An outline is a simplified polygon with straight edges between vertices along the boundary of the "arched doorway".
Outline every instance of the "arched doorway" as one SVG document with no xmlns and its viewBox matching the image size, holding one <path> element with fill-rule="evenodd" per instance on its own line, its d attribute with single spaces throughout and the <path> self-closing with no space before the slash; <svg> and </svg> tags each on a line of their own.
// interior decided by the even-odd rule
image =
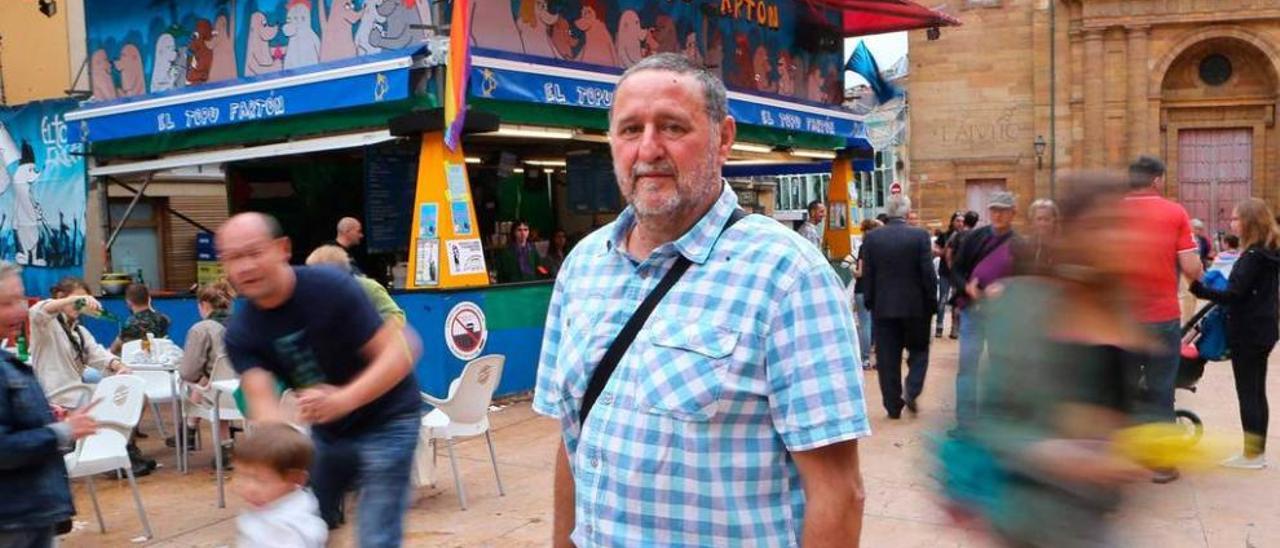
<svg viewBox="0 0 1280 548">
<path fill-rule="evenodd" d="M 1265 53 L 1252 43 L 1237 37 L 1223 36 L 1203 40 L 1186 47 L 1170 64 L 1161 84 L 1161 127 L 1165 154 L 1170 164 L 1167 193 L 1178 198 L 1192 216 L 1204 220 L 1214 234 L 1228 229 L 1232 204 L 1252 195 L 1267 196 L 1271 194 L 1265 184 L 1269 179 L 1268 152 L 1272 146 L 1278 78 L 1274 66 Z"/>
</svg>

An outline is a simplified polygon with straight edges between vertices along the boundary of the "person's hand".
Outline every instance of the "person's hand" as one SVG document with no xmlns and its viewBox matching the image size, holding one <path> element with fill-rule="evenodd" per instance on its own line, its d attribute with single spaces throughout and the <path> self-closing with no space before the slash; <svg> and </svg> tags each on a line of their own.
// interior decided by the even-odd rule
<svg viewBox="0 0 1280 548">
<path fill-rule="evenodd" d="M 88 405 L 67 413 L 63 422 L 66 422 L 70 427 L 72 440 L 77 440 L 94 434 L 98 428 L 96 421 L 89 413 L 101 400 L 91 401 Z"/>
<path fill-rule="evenodd" d="M 1004 289 L 1004 285 L 997 282 L 992 284 L 985 289 L 984 294 L 985 298 L 994 299 L 998 297 L 1003 293 Z"/>
<path fill-rule="evenodd" d="M 90 315 L 96 315 L 100 313 L 103 308 L 100 302 L 92 296 L 86 295 L 74 297 L 71 303 L 71 308 L 75 309 L 78 303 L 83 303 L 81 306 L 81 312 Z"/>
<path fill-rule="evenodd" d="M 56 422 L 60 422 L 66 419 L 67 414 L 67 410 L 62 406 L 50 403 L 49 406 L 51 412 Z"/>
<path fill-rule="evenodd" d="M 1028 458 L 1036 467 L 1050 475 L 1066 481 L 1091 484 L 1104 487 L 1112 487 L 1127 483 L 1149 480 L 1152 472 L 1129 460 L 1116 455 L 1108 450 L 1105 442 L 1065 439 L 1054 439 L 1036 443 L 1029 451 Z"/>
<path fill-rule="evenodd" d="M 307 423 L 316 424 L 323 424 L 335 421 L 345 416 L 354 410 L 354 408 L 340 389 L 331 385 L 323 384 L 304 389 L 298 392 L 298 402 L 299 418 Z"/>
<path fill-rule="evenodd" d="M 112 371 L 116 374 L 129 374 L 133 371 L 121 361 L 117 360 L 112 362 Z"/>
<path fill-rule="evenodd" d="M 965 290 L 968 297 L 973 300 L 979 300 L 982 296 L 982 290 L 981 290 L 977 279 L 972 279 L 965 285 Z"/>
</svg>

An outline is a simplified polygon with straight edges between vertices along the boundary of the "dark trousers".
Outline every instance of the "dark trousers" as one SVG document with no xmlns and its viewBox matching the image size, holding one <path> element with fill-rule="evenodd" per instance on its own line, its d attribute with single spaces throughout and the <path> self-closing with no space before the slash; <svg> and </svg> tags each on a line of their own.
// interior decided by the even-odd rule
<svg viewBox="0 0 1280 548">
<path fill-rule="evenodd" d="M 907 361 L 909 370 L 906 381 L 906 398 L 912 400 L 919 397 L 923 389 L 928 365 L 929 335 L 930 321 L 928 317 L 912 318 L 878 318 L 874 320 L 873 335 L 876 344 L 877 374 L 885 408 L 892 415 L 897 415 L 904 405 L 901 367 L 904 348 L 908 353 Z"/>
<path fill-rule="evenodd" d="M 1268 426 L 1269 410 L 1266 392 L 1266 377 L 1268 357 L 1274 346 L 1238 345 L 1232 348 L 1232 366 L 1242 425 L 1245 434 L 1244 451 L 1246 456 L 1253 457 L 1264 453 Z"/>
</svg>

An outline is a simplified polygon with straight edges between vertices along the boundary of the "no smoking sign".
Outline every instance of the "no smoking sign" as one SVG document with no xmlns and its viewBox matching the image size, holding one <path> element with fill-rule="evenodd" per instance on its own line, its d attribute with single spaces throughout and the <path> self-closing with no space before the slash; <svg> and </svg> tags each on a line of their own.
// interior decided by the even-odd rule
<svg viewBox="0 0 1280 548">
<path fill-rule="evenodd" d="M 446 317 L 445 328 L 445 339 L 450 352 L 460 360 L 470 360 L 479 356 L 483 351 L 487 338 L 488 333 L 483 311 L 475 304 L 468 301 L 463 301 L 454 306 Z"/>
</svg>

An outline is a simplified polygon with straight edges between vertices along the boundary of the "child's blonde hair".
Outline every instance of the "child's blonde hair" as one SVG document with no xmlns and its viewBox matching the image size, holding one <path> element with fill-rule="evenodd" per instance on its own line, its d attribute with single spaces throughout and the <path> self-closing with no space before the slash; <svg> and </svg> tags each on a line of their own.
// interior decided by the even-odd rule
<svg viewBox="0 0 1280 548">
<path fill-rule="evenodd" d="M 270 423 L 256 426 L 248 437 L 237 445 L 235 452 L 235 461 L 242 463 L 261 465 L 269 468 L 283 476 L 291 472 L 299 471 L 306 472 L 310 467 L 313 457 L 313 444 L 308 437 L 290 425 L 278 423 Z"/>
</svg>

